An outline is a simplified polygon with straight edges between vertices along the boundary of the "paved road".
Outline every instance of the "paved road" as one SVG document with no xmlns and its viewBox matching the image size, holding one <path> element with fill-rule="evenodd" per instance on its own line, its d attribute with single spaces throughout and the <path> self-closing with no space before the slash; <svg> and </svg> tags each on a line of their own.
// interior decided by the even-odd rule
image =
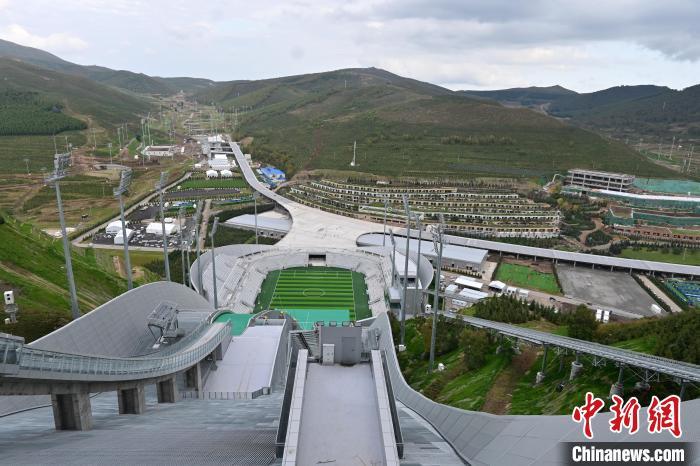
<svg viewBox="0 0 700 466">
<path fill-rule="evenodd" d="M 251 187 L 266 197 L 276 202 L 288 211 L 292 219 L 292 226 L 289 232 L 277 245 L 292 247 L 311 247 L 316 246 L 331 247 L 357 247 L 356 239 L 362 234 L 372 232 L 382 232 L 382 225 L 326 212 L 312 207 L 305 206 L 284 197 L 274 192 L 260 182 L 246 160 L 237 143 L 231 142 L 234 155 L 243 175 Z"/>
</svg>

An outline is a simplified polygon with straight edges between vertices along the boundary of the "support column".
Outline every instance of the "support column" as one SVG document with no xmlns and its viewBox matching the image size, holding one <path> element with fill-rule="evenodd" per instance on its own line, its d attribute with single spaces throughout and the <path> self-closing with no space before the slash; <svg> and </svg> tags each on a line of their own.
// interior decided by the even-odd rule
<svg viewBox="0 0 700 466">
<path fill-rule="evenodd" d="M 617 382 L 613 383 L 610 390 L 609 397 L 610 399 L 614 395 L 622 396 L 624 391 L 623 379 L 624 373 L 624 365 L 620 363 L 619 367 L 619 371 L 618 378 Z"/>
<path fill-rule="evenodd" d="M 142 414 L 145 410 L 145 393 L 144 386 L 139 384 L 135 387 L 126 389 L 121 389 L 117 390 L 119 411 L 119 414 Z"/>
<path fill-rule="evenodd" d="M 680 400 L 683 401 L 683 400 L 687 386 L 687 381 L 682 379 L 681 384 L 679 396 Z"/>
<path fill-rule="evenodd" d="M 570 381 L 574 380 L 580 373 L 583 369 L 583 365 L 580 361 L 580 353 L 576 351 L 576 360 L 571 363 Z"/>
<path fill-rule="evenodd" d="M 157 399 L 158 403 L 175 403 L 177 400 L 179 395 L 176 381 L 176 377 L 174 375 L 169 378 L 165 380 L 161 381 L 156 384 L 157 392 Z"/>
<path fill-rule="evenodd" d="M 202 378 L 201 363 L 197 363 L 185 372 L 185 385 L 187 389 L 196 391 L 198 394 L 201 393 L 203 386 L 202 382 Z"/>
<path fill-rule="evenodd" d="M 548 350 L 548 346 L 547 344 L 543 344 L 544 351 L 543 356 L 541 370 L 536 375 L 536 384 L 539 384 L 544 380 L 545 376 L 545 371 L 547 359 Z"/>
<path fill-rule="evenodd" d="M 72 393 L 70 394 L 52 394 L 51 397 L 55 426 L 57 430 L 91 430 L 92 424 L 91 407 L 89 393 Z"/>
</svg>

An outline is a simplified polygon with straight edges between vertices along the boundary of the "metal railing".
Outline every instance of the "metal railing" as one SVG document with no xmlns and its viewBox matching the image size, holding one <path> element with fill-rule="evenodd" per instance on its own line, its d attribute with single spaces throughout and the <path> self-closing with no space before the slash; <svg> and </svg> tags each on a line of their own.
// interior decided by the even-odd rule
<svg viewBox="0 0 700 466">
<path fill-rule="evenodd" d="M 394 393 L 387 362 L 385 350 L 381 349 L 380 352 L 382 364 L 382 368 L 385 380 L 389 403 L 390 412 L 392 421 L 398 457 L 403 459 L 404 455 L 404 445 L 398 412 L 396 406 L 396 399 Z"/>
<path fill-rule="evenodd" d="M 186 346 L 179 346 L 179 350 L 171 354 L 129 358 L 65 353 L 22 346 L 16 351 L 19 370 L 14 376 L 23 378 L 77 380 L 129 380 L 160 376 L 177 372 L 193 365 L 206 357 L 230 334 L 230 323 L 199 326 L 196 331 L 185 337 Z M 0 348 L 7 347 L 12 341 L 0 338 Z"/>
</svg>

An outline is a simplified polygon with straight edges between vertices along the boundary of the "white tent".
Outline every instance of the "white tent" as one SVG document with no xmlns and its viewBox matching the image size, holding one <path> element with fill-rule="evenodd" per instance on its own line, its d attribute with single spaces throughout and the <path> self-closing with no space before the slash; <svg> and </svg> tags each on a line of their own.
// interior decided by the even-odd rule
<svg viewBox="0 0 700 466">
<path fill-rule="evenodd" d="M 207 170 L 206 173 L 206 177 L 209 178 L 218 178 L 218 172 L 215 170 Z"/>
<path fill-rule="evenodd" d="M 163 227 L 161 222 L 152 222 L 147 226 L 146 231 L 147 234 L 152 234 L 162 236 Z M 167 237 L 177 232 L 177 225 L 173 223 L 165 223 L 165 231 Z"/>
<path fill-rule="evenodd" d="M 117 245 L 123 245 L 124 243 L 122 232 L 121 228 L 114 238 L 114 244 Z M 134 235 L 134 231 L 130 229 L 127 228 L 126 231 L 127 238 L 127 242 L 129 242 L 133 236 Z"/>
<path fill-rule="evenodd" d="M 489 289 L 491 289 L 497 292 L 502 292 L 506 289 L 506 284 L 500 281 L 491 281 L 489 284 Z"/>
<path fill-rule="evenodd" d="M 116 234 L 121 232 L 122 228 L 121 222 L 122 221 L 118 220 L 116 221 L 110 222 L 106 228 L 106 233 L 109 234 Z M 125 220 L 125 225 L 128 226 L 129 222 Z"/>
<path fill-rule="evenodd" d="M 228 170 L 229 169 L 225 169 L 220 172 L 220 176 L 223 178 L 231 178 L 233 175 L 232 171 Z"/>
</svg>

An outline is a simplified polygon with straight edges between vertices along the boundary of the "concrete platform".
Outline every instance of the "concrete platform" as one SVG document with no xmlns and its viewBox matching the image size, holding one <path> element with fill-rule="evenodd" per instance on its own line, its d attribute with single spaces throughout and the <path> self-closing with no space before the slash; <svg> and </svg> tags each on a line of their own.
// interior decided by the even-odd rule
<svg viewBox="0 0 700 466">
<path fill-rule="evenodd" d="M 274 366 L 278 346 L 283 329 L 282 325 L 250 326 L 240 335 L 233 338 L 223 359 L 217 362 L 217 370 L 211 372 L 204 386 L 205 397 L 207 396 L 206 392 L 214 392 L 235 394 L 248 394 L 265 387 L 270 387 L 270 380 Z"/>
<path fill-rule="evenodd" d="M 558 277 L 564 292 L 568 296 L 580 299 L 603 307 L 621 310 L 636 316 L 647 316 L 654 315 L 650 307 L 655 302 L 643 288 L 627 273 L 593 269 L 587 266 L 574 267 L 570 265 L 560 264 L 556 268 Z"/>
</svg>

